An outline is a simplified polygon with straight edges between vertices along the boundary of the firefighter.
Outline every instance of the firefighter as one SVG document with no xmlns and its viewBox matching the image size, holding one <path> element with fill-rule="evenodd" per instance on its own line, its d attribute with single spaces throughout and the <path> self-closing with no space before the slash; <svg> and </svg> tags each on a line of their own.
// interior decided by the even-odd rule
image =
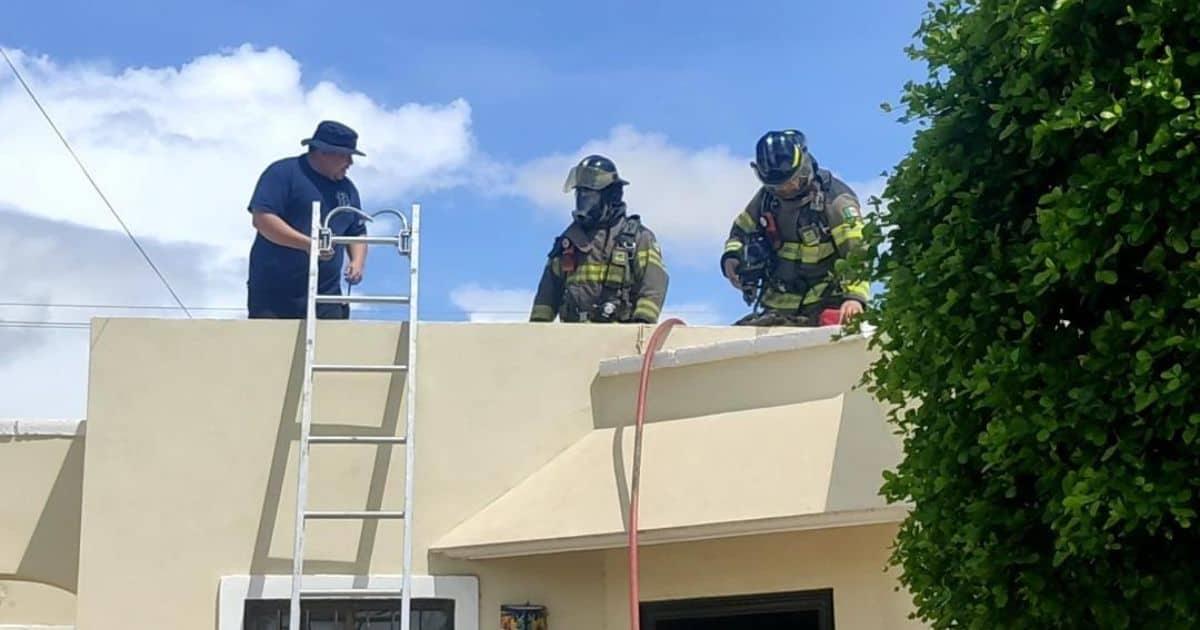
<svg viewBox="0 0 1200 630">
<path fill-rule="evenodd" d="M 623 198 L 623 188 L 629 183 L 620 177 L 613 161 L 601 155 L 589 155 L 571 169 L 564 185 L 564 192 L 575 192 L 575 208 L 572 223 L 555 241 L 547 259 L 533 304 L 529 321 L 550 322 L 557 318 L 564 322 L 656 323 L 660 315 L 668 286 L 668 274 L 664 265 L 660 247 L 652 231 L 643 225 L 638 215 L 628 214 Z"/>
<path fill-rule="evenodd" d="M 750 163 L 762 185 L 743 211 L 735 218 L 721 258 L 721 271 L 754 309 L 736 325 L 777 326 L 816 326 L 843 322 L 863 311 L 870 295 L 867 282 L 844 283 L 834 273 L 834 264 L 862 245 L 862 225 L 860 205 L 855 193 L 827 170 L 821 169 L 807 148 L 804 135 L 796 130 L 769 131 L 757 141 L 755 162 Z"/>
</svg>

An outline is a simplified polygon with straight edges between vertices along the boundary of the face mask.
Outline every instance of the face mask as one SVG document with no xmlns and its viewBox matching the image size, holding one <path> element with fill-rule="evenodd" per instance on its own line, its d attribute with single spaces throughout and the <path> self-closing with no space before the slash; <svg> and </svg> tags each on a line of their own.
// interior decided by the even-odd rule
<svg viewBox="0 0 1200 630">
<path fill-rule="evenodd" d="M 576 208 L 572 214 L 576 221 L 585 227 L 590 227 L 599 223 L 603 216 L 604 210 L 602 192 L 578 187 L 575 191 L 576 197 Z"/>
</svg>

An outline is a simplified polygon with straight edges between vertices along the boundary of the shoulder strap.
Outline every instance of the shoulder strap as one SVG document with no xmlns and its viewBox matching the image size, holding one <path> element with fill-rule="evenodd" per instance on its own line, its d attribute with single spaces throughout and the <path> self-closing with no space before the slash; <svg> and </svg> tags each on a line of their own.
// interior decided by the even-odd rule
<svg viewBox="0 0 1200 630">
<path fill-rule="evenodd" d="M 623 222 L 614 241 L 614 246 L 609 255 L 610 265 L 618 251 L 622 251 L 627 261 L 630 279 L 639 277 L 639 271 L 637 253 L 637 241 L 642 229 L 639 215 L 628 215 Z"/>
<path fill-rule="evenodd" d="M 636 238 L 641 230 L 640 215 L 628 215 L 626 219 L 623 223 L 619 235 L 631 237 L 634 239 L 634 246 L 636 249 Z"/>
</svg>

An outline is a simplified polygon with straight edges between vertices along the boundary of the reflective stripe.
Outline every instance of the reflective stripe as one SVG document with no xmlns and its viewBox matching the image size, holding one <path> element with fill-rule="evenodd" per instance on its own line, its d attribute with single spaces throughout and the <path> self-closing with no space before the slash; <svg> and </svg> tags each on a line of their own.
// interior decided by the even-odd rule
<svg viewBox="0 0 1200 630">
<path fill-rule="evenodd" d="M 654 249 L 655 250 L 640 250 L 637 255 L 639 266 L 644 268 L 649 265 L 653 265 L 665 269 L 665 266 L 661 254 L 658 250 Z"/>
<path fill-rule="evenodd" d="M 862 282 L 845 284 L 845 290 L 846 294 L 861 298 L 865 300 L 869 299 L 870 293 L 870 286 L 869 282 L 864 281 Z"/>
<path fill-rule="evenodd" d="M 655 320 L 659 317 L 661 310 L 657 303 L 653 300 L 649 298 L 640 298 L 637 302 L 634 314 L 635 318 L 640 315 L 645 316 L 651 320 Z"/>
<path fill-rule="evenodd" d="M 756 229 L 757 225 L 752 216 L 744 211 L 739 213 L 735 219 L 735 226 L 745 232 L 752 232 Z"/>
<path fill-rule="evenodd" d="M 842 246 L 847 240 L 854 239 L 862 240 L 863 236 L 863 226 L 856 221 L 853 224 L 849 223 L 844 223 L 832 229 L 832 233 L 835 243 Z"/>
<path fill-rule="evenodd" d="M 550 267 L 551 274 L 557 278 L 562 278 L 563 272 L 562 273 L 561 259 L 558 257 L 556 257 L 551 260 Z"/>
<path fill-rule="evenodd" d="M 588 262 L 577 267 L 575 271 L 568 275 L 565 280 L 567 284 L 599 283 L 603 281 L 608 266 L 607 263 Z"/>
<path fill-rule="evenodd" d="M 836 253 L 836 249 L 832 243 L 824 242 L 814 246 L 809 246 L 794 242 L 783 243 L 778 253 L 781 258 L 795 262 L 810 264 L 818 263 Z"/>
<path fill-rule="evenodd" d="M 549 306 L 543 305 L 534 305 L 531 315 L 531 319 L 535 321 L 551 321 L 554 319 L 555 313 L 554 309 Z"/>
<path fill-rule="evenodd" d="M 762 303 L 765 307 L 782 310 L 786 309 L 791 310 L 798 309 L 801 305 L 801 296 L 797 294 L 768 291 L 763 298 Z"/>
<path fill-rule="evenodd" d="M 785 293 L 772 290 L 768 290 L 764 296 L 762 302 L 764 306 L 776 309 L 794 309 L 818 303 L 823 299 L 822 295 L 828 286 L 826 281 L 813 285 L 806 295 L 802 296 L 797 293 Z"/>
<path fill-rule="evenodd" d="M 606 272 L 602 279 L 607 285 L 618 287 L 626 283 L 626 278 L 627 270 L 625 264 L 618 264 L 614 262 L 609 264 Z"/>
<path fill-rule="evenodd" d="M 741 251 L 744 247 L 744 244 L 740 241 L 733 239 L 727 241 L 724 250 L 725 253 Z"/>
</svg>

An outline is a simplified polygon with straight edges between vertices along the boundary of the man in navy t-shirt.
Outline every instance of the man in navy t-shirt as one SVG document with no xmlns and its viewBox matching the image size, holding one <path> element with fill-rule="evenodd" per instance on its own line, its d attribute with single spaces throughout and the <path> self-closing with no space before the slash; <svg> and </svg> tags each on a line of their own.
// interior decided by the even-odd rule
<svg viewBox="0 0 1200 630">
<path fill-rule="evenodd" d="M 307 154 L 275 161 L 260 176 L 248 207 L 257 233 L 249 257 L 248 310 L 250 318 L 305 318 L 311 225 L 312 202 L 320 200 L 322 222 L 334 208 L 342 206 L 362 207 L 358 191 L 346 174 L 354 155 L 365 155 L 357 150 L 357 133 L 345 125 L 331 121 L 322 121 L 312 137 L 300 143 L 309 147 Z M 356 243 L 348 246 L 336 245 L 332 256 L 321 258 L 318 267 L 318 293 L 340 295 L 342 276 L 352 285 L 362 280 L 367 248 L 365 244 Z M 357 213 L 342 211 L 335 216 L 330 226 L 335 235 L 359 236 L 366 233 L 365 223 Z M 316 304 L 319 319 L 345 319 L 349 317 L 349 305 L 332 303 Z M 347 249 L 349 254 L 348 265 L 345 260 Z"/>
</svg>

